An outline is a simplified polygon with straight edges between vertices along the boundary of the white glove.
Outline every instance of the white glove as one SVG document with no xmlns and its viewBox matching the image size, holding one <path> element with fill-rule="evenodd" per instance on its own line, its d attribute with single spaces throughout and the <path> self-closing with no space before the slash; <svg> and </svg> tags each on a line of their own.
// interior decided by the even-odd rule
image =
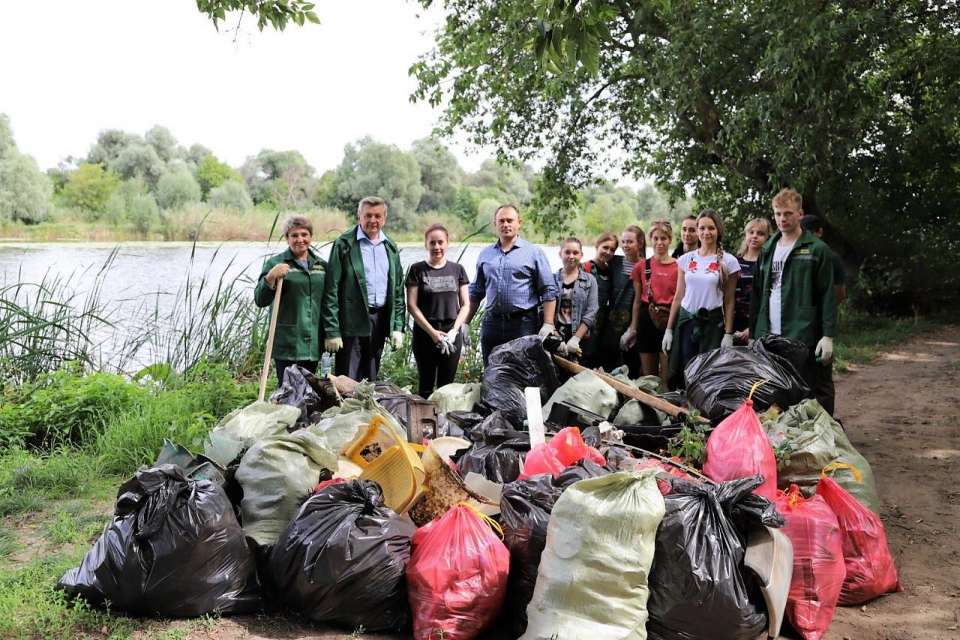
<svg viewBox="0 0 960 640">
<path fill-rule="evenodd" d="M 721 348 L 732 347 L 734 346 L 734 337 L 732 333 L 725 333 L 722 339 L 721 344 Z"/>
<path fill-rule="evenodd" d="M 626 330 L 622 335 L 619 342 L 621 350 L 626 351 L 632 348 L 636 343 L 637 331 L 631 327 Z"/>
<path fill-rule="evenodd" d="M 556 349 L 556 355 L 560 356 L 565 357 L 569 355 L 568 350 L 566 343 L 561 342 Z"/>
<path fill-rule="evenodd" d="M 538 337 L 542 340 L 552 334 L 555 330 L 555 325 L 548 323 L 544 323 L 540 329 L 538 333 Z"/>
<path fill-rule="evenodd" d="M 335 353 L 343 348 L 343 341 L 341 337 L 337 337 L 335 338 L 326 338 L 324 342 L 324 350 L 329 353 Z"/>
<path fill-rule="evenodd" d="M 460 326 L 460 332 L 462 335 L 462 346 L 464 350 L 471 348 L 471 338 L 469 329 L 469 325 L 465 324 Z"/>
<path fill-rule="evenodd" d="M 580 338 L 574 334 L 564 345 L 569 355 L 577 355 L 580 351 Z"/>
<path fill-rule="evenodd" d="M 662 341 L 662 352 L 669 353 L 671 349 L 673 341 L 673 329 L 666 329 Z"/>
<path fill-rule="evenodd" d="M 403 332 L 399 331 L 392 331 L 391 334 L 391 341 L 393 349 L 400 349 L 403 343 Z"/>
<path fill-rule="evenodd" d="M 831 362 L 833 355 L 833 340 L 831 337 L 823 336 L 816 346 L 814 354 L 817 360 L 821 364 L 826 365 Z"/>
<path fill-rule="evenodd" d="M 452 345 L 446 339 L 442 339 L 436 343 L 436 346 L 443 355 L 449 355 L 452 351 Z"/>
</svg>

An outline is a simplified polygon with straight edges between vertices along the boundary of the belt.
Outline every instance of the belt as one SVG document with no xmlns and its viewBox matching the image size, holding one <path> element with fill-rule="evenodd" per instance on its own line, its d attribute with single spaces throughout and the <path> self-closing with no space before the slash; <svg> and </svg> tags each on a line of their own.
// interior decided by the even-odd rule
<svg viewBox="0 0 960 640">
<path fill-rule="evenodd" d="M 378 307 L 368 306 L 368 312 L 371 316 L 372 315 L 376 314 L 382 311 L 385 307 L 383 306 Z"/>
<path fill-rule="evenodd" d="M 519 310 L 507 313 L 499 313 L 493 312 L 490 314 L 492 318 L 504 320 L 504 319 L 509 320 L 522 318 L 539 312 L 537 307 L 533 307 L 529 309 Z"/>
</svg>

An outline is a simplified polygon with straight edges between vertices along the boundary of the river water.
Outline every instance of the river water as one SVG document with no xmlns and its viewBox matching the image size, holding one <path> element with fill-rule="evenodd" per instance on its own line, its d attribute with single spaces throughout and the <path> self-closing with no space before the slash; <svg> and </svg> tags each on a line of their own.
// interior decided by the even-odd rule
<svg viewBox="0 0 960 640">
<path fill-rule="evenodd" d="M 96 335 L 106 361 L 111 361 L 125 340 L 143 332 L 147 326 L 142 317 L 145 313 L 165 317 L 183 302 L 182 292 L 189 280 L 195 291 L 199 282 L 206 281 L 208 289 L 222 282 L 233 282 L 242 290 L 252 290 L 264 260 L 286 248 L 283 243 L 160 243 L 133 242 L 119 244 L 97 243 L 0 243 L 0 288 L 19 283 L 37 284 L 44 280 L 60 279 L 59 290 L 77 294 L 70 303 L 81 307 L 85 296 L 99 281 L 101 306 L 108 308 L 112 326 L 98 330 Z M 448 250 L 448 259 L 461 261 L 472 281 L 475 274 L 477 257 L 484 245 L 473 244 L 465 247 L 454 245 Z M 400 257 L 404 268 L 427 257 L 423 245 L 401 245 Z M 561 267 L 558 246 L 541 245 L 553 269 Z M 145 354 L 134 359 L 133 365 L 153 362 L 155 355 Z M 328 257 L 330 244 L 318 250 L 324 258 Z M 593 247 L 584 247 L 587 259 L 595 254 Z M 3 295 L 11 295 L 7 288 Z"/>
</svg>

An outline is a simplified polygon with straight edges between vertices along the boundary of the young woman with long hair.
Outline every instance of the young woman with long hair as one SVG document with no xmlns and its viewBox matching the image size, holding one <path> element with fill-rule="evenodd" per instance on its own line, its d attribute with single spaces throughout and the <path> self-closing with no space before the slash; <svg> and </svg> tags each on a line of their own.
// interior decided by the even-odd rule
<svg viewBox="0 0 960 640">
<path fill-rule="evenodd" d="M 763 246 L 772 235 L 772 228 L 768 218 L 758 217 L 747 222 L 744 228 L 744 237 L 741 243 L 737 256 L 740 266 L 740 274 L 737 280 L 734 309 L 734 338 L 735 344 L 746 345 L 749 339 L 749 333 L 750 309 L 754 271 Z"/>
<path fill-rule="evenodd" d="M 555 320 L 556 330 L 564 341 L 560 352 L 570 357 L 579 358 L 581 352 L 580 344 L 593 327 L 598 308 L 597 293 L 597 283 L 594 276 L 584 270 L 581 265 L 582 251 L 582 244 L 576 237 L 568 237 L 561 246 L 560 255 L 563 265 L 554 275 L 558 292 L 557 310 Z"/>
<path fill-rule="evenodd" d="M 620 243 L 615 233 L 603 232 L 595 241 L 595 257 L 583 263 L 583 270 L 595 277 L 597 286 L 598 309 L 590 335 L 581 345 L 581 363 L 590 368 L 602 367 L 609 372 L 619 363 L 619 348 L 612 355 L 604 351 L 603 345 L 610 342 L 605 336 L 609 329 L 608 319 L 614 290 L 614 274 L 622 271 L 623 256 L 615 255 Z"/>
</svg>

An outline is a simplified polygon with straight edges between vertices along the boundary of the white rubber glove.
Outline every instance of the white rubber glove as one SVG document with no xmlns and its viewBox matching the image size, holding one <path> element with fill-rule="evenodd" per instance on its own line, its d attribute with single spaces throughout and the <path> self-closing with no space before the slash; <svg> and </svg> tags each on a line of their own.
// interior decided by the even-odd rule
<svg viewBox="0 0 960 640">
<path fill-rule="evenodd" d="M 337 337 L 335 338 L 326 338 L 324 342 L 324 350 L 329 353 L 335 353 L 343 348 L 343 341 L 341 337 Z"/>
<path fill-rule="evenodd" d="M 636 344 L 637 332 L 634 328 L 628 328 L 621 336 L 619 344 L 622 351 L 626 351 L 632 348 Z"/>
<path fill-rule="evenodd" d="M 471 348 L 471 338 L 469 329 L 468 325 L 465 324 L 460 327 L 460 332 L 462 335 L 462 346 L 464 350 Z"/>
<path fill-rule="evenodd" d="M 662 352 L 669 353 L 672 347 L 673 339 L 673 329 L 666 329 L 662 341 Z"/>
<path fill-rule="evenodd" d="M 831 337 L 823 336 L 816 346 L 814 354 L 817 360 L 820 364 L 826 365 L 831 362 L 833 355 L 833 340 Z"/>
<path fill-rule="evenodd" d="M 394 349 L 398 349 L 402 346 L 403 342 L 403 332 L 399 331 L 392 331 L 391 334 L 391 342 Z"/>
<path fill-rule="evenodd" d="M 578 355 L 580 352 L 580 338 L 574 334 L 565 344 L 566 349 L 569 355 Z"/>
<path fill-rule="evenodd" d="M 726 333 L 723 337 L 721 343 L 721 348 L 732 347 L 734 346 L 734 337 L 732 333 Z"/>
<path fill-rule="evenodd" d="M 538 333 L 538 337 L 542 340 L 552 334 L 555 330 L 555 325 L 548 323 L 544 323 L 540 329 Z"/>
<path fill-rule="evenodd" d="M 556 355 L 560 356 L 565 357 L 569 355 L 568 349 L 566 343 L 561 342 L 556 349 Z"/>
<path fill-rule="evenodd" d="M 444 339 L 443 339 L 436 343 L 436 346 L 443 355 L 449 355 L 452 350 L 452 345 Z"/>
</svg>

